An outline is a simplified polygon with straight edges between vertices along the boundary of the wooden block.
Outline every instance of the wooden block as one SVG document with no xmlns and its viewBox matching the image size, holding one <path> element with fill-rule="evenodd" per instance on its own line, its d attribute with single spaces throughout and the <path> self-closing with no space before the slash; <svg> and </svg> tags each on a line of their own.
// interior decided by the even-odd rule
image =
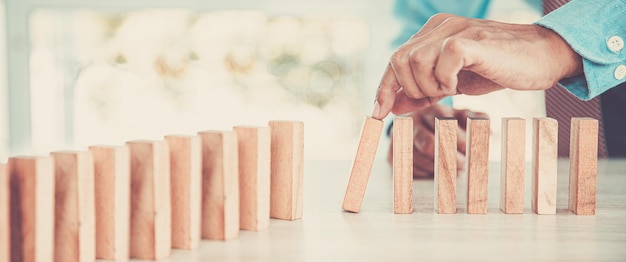
<svg viewBox="0 0 626 262">
<path fill-rule="evenodd" d="M 10 196 L 11 245 L 11 261 L 17 262 L 22 261 L 29 262 L 52 261 L 54 257 L 54 226 L 55 194 L 54 163 L 51 157 L 13 157 L 9 159 L 9 181 L 11 189 Z"/>
<path fill-rule="evenodd" d="M 171 248 L 171 210 L 169 150 L 166 141 L 142 141 L 126 142 L 130 149 L 131 169 L 131 190 L 130 251 L 130 258 L 147 259 L 161 259 L 169 256 Z"/>
<path fill-rule="evenodd" d="M 95 204 L 94 165 L 93 158 L 90 152 L 68 151 L 59 151 L 50 153 L 54 160 L 55 172 L 55 226 L 54 253 L 55 261 L 95 261 Z"/>
<path fill-rule="evenodd" d="M 220 240 L 229 240 L 237 238 L 239 234 L 240 217 L 239 210 L 239 192 L 237 138 L 235 133 L 230 131 L 204 131 L 199 133 L 202 143 L 202 214 L 201 235 L 203 239 Z"/>
<path fill-rule="evenodd" d="M 399 214 L 409 214 L 413 212 L 413 136 L 413 117 L 394 117 L 393 138 L 393 169 L 394 191 L 394 213 Z"/>
<path fill-rule="evenodd" d="M 9 194 L 10 186 L 9 188 L 8 166 L 5 164 L 0 163 L 0 261 L 10 261 L 10 233 L 9 210 Z"/>
<path fill-rule="evenodd" d="M 569 209 L 577 215 L 595 215 L 596 207 L 597 173 L 598 165 L 597 153 L 598 151 L 598 129 L 599 127 L 598 120 L 591 118 L 572 118 L 571 124 L 570 147 L 570 168 L 569 191 Z"/>
<path fill-rule="evenodd" d="M 468 118 L 466 129 L 466 146 L 468 183 L 467 196 L 467 213 L 472 214 L 486 214 L 488 205 L 489 147 L 490 123 L 489 119 L 473 118 Z"/>
<path fill-rule="evenodd" d="M 270 121 L 269 124 L 271 135 L 271 163 L 270 217 L 285 220 L 296 220 L 302 218 L 303 198 L 304 146 L 304 123 L 297 121 Z"/>
<path fill-rule="evenodd" d="M 500 207 L 503 212 L 507 214 L 524 214 L 525 161 L 526 121 L 521 118 L 502 118 L 501 167 L 500 186 Z"/>
<path fill-rule="evenodd" d="M 457 168 L 457 144 L 458 122 L 455 118 L 435 118 L 435 141 L 434 186 L 434 198 L 435 210 L 440 214 L 452 214 L 456 213 L 456 190 Z"/>
<path fill-rule="evenodd" d="M 376 152 L 383 127 L 383 121 L 375 119 L 370 117 L 366 117 L 363 126 L 360 139 L 355 158 L 351 171 L 347 188 L 343 203 L 343 209 L 347 211 L 358 213 L 360 210 Z"/>
<path fill-rule="evenodd" d="M 96 220 L 95 218 L 96 228 L 96 257 L 100 259 L 122 261 L 127 260 L 129 256 L 130 220 L 130 156 L 129 147 L 125 145 L 123 146 L 90 146 L 89 151 L 93 154 L 94 162 L 95 192 Z"/>
<path fill-rule="evenodd" d="M 201 236 L 200 227 L 201 223 L 202 175 L 202 154 L 201 141 L 199 136 L 171 135 L 164 137 L 169 146 L 170 163 L 172 216 L 172 247 L 180 249 L 191 250 L 196 248 L 200 241 Z"/>
<path fill-rule="evenodd" d="M 269 227 L 270 213 L 270 153 L 271 155 L 270 131 L 268 127 L 260 127 L 238 126 L 233 128 L 237 135 L 238 145 L 238 155 L 240 206 L 240 228 L 246 230 L 259 231 Z"/>
<path fill-rule="evenodd" d="M 555 119 L 549 118 L 533 118 L 533 134 L 532 181 L 532 190 L 531 201 L 533 211 L 538 214 L 556 214 L 557 171 L 558 145 L 558 123 Z"/>
</svg>

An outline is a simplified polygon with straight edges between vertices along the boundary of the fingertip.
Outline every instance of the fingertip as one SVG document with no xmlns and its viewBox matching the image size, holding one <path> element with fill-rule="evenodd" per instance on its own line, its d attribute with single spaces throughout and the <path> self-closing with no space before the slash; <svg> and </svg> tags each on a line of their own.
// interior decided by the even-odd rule
<svg viewBox="0 0 626 262">
<path fill-rule="evenodd" d="M 374 108 L 372 110 L 372 118 L 379 119 L 377 120 L 381 120 L 387 115 L 383 115 L 380 108 L 380 103 L 377 102 L 379 101 L 375 101 L 374 104 Z"/>
</svg>

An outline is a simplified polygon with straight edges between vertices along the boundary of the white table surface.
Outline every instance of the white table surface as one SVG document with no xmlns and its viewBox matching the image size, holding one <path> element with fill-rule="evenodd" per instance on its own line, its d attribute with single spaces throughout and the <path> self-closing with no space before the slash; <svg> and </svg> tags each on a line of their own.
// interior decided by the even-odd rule
<svg viewBox="0 0 626 262">
<path fill-rule="evenodd" d="M 271 220 L 269 229 L 259 232 L 241 231 L 239 239 L 226 242 L 203 240 L 197 250 L 191 251 L 173 250 L 168 261 L 418 261 L 532 261 L 626 261 L 626 160 L 612 160 L 599 162 L 597 214 L 593 216 L 577 216 L 567 210 L 568 178 L 568 161 L 559 161 L 557 215 L 535 215 L 530 209 L 530 167 L 527 167 L 525 213 L 520 215 L 505 215 L 499 211 L 499 163 L 491 163 L 490 170 L 488 215 L 470 215 L 465 212 L 466 175 L 460 175 L 457 186 L 457 214 L 441 215 L 433 211 L 433 180 L 416 180 L 414 184 L 414 213 L 406 215 L 393 215 L 393 195 L 391 169 L 384 161 L 376 162 L 368 185 L 361 212 L 357 214 L 342 211 L 341 206 L 347 184 L 351 161 L 309 161 L 305 163 L 304 200 L 304 215 L 300 221 Z"/>
</svg>

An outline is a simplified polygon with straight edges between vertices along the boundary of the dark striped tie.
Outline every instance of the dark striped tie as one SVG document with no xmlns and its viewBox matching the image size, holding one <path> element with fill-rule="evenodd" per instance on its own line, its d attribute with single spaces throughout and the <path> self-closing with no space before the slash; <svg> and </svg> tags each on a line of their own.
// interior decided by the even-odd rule
<svg viewBox="0 0 626 262">
<path fill-rule="evenodd" d="M 572 117 L 590 117 L 599 120 L 598 157 L 607 158 L 607 152 L 605 138 L 604 127 L 601 110 L 600 97 L 594 98 L 588 101 L 584 101 L 580 100 L 558 85 L 545 91 L 546 110 L 547 116 L 555 119 L 559 122 L 558 157 L 569 157 L 570 136 L 570 123 Z M 543 0 L 543 9 L 545 15 L 570 1 L 568 0 Z"/>
</svg>

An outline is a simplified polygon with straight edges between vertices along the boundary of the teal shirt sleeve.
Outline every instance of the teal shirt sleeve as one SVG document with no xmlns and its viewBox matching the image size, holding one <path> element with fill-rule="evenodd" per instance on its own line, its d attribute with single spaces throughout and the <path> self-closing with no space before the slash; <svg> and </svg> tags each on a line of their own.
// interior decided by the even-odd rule
<svg viewBox="0 0 626 262">
<path fill-rule="evenodd" d="M 563 79 L 558 83 L 582 100 L 589 100 L 626 81 L 626 51 L 623 44 L 626 39 L 626 0 L 574 0 L 538 20 L 535 24 L 551 29 L 560 35 L 583 59 L 584 74 L 570 78 Z"/>
</svg>

